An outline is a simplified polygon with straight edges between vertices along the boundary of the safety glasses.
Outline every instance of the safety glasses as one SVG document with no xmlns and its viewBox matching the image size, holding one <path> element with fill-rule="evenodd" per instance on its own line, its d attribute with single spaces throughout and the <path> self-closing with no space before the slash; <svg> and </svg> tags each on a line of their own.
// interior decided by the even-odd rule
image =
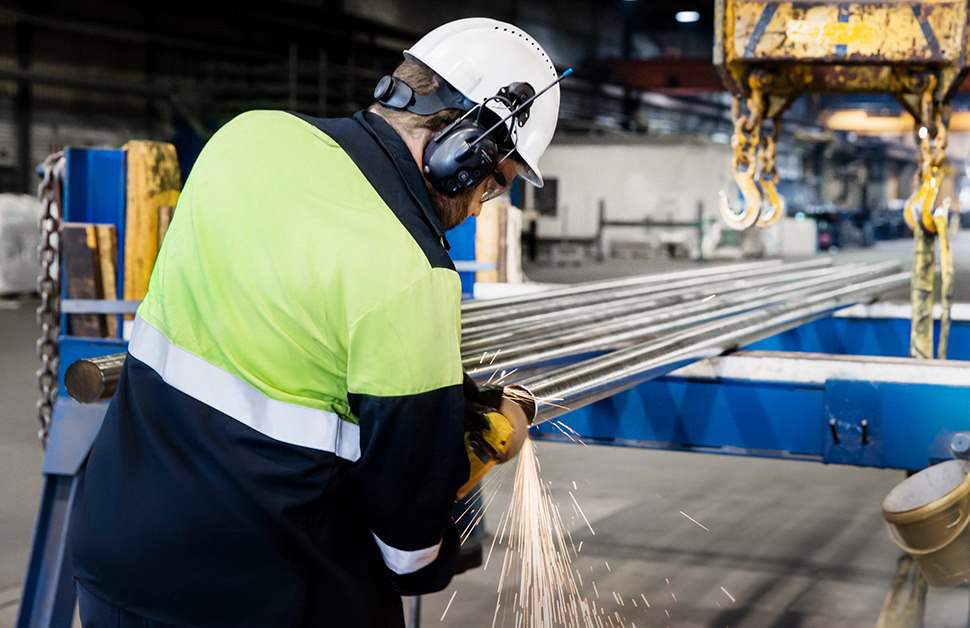
<svg viewBox="0 0 970 628">
<path fill-rule="evenodd" d="M 510 152 L 499 162 L 496 168 L 487 180 L 485 189 L 482 194 L 481 201 L 483 203 L 498 197 L 508 192 L 516 176 L 520 176 L 527 172 L 528 168 Z"/>
</svg>

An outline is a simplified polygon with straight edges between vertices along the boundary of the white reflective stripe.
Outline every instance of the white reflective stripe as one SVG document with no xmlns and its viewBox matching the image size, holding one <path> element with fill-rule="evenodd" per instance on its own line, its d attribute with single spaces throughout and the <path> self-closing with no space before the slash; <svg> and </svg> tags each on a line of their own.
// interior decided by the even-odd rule
<svg viewBox="0 0 970 628">
<path fill-rule="evenodd" d="M 182 392 L 273 439 L 291 444 L 334 453 L 345 460 L 356 461 L 360 456 L 359 426 L 343 420 L 334 413 L 272 399 L 245 381 L 175 345 L 161 332 L 139 316 L 136 316 L 129 346 L 130 354 L 156 371 L 165 382 Z"/>
<path fill-rule="evenodd" d="M 436 559 L 439 553 L 441 545 L 440 541 L 435 545 L 424 549 L 409 551 L 397 549 L 384 543 L 376 534 L 372 532 L 380 550 L 387 567 L 396 574 L 403 575 L 415 572 L 428 565 Z"/>
</svg>

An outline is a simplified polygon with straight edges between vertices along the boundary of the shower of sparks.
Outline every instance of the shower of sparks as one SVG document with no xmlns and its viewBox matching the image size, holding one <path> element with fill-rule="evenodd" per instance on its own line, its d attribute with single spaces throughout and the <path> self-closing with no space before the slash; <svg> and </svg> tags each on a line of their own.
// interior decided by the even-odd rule
<svg viewBox="0 0 970 628">
<path fill-rule="evenodd" d="M 604 561 L 606 567 L 609 572 L 612 572 L 612 570 L 608 562 L 609 561 Z"/>
<path fill-rule="evenodd" d="M 732 603 L 733 603 L 737 602 L 733 595 L 729 592 L 722 586 L 720 588 L 725 595 L 730 599 Z"/>
<path fill-rule="evenodd" d="M 700 523 L 689 515 L 682 511 L 680 511 L 680 515 L 681 514 L 695 524 L 703 529 L 708 532 L 710 532 L 710 529 Z"/>
<path fill-rule="evenodd" d="M 713 294 L 709 296 L 704 298 L 701 302 L 706 302 L 716 298 L 717 294 Z"/>
<path fill-rule="evenodd" d="M 497 378 L 495 378 L 496 373 L 494 371 L 486 382 L 486 385 L 499 385 L 504 384 L 506 379 L 519 369 L 512 369 L 510 370 L 502 370 Z"/>
<path fill-rule="evenodd" d="M 550 421 L 550 423 L 564 435 L 568 439 L 573 442 L 581 444 L 586 446 L 586 443 L 580 438 L 575 437 L 564 429 L 564 424 L 559 421 Z"/>
<path fill-rule="evenodd" d="M 559 398 L 549 397 L 537 397 L 527 393 L 523 394 L 514 388 L 505 388 L 504 395 L 513 400 L 519 400 L 524 401 L 530 404 L 534 403 L 537 409 L 543 406 L 548 406 L 566 411 L 572 410 L 570 407 L 556 403 L 563 400 Z M 563 427 L 573 433 L 577 437 L 581 436 L 577 432 L 564 423 L 559 422 Z M 516 370 L 514 369 L 503 376 L 509 377 Z"/>
<path fill-rule="evenodd" d="M 534 446 L 531 440 L 527 440 L 519 454 L 512 495 L 505 522 L 509 529 L 508 543 L 500 577 L 499 592 L 495 621 L 503 625 L 510 608 L 516 625 L 525 628 L 554 625 L 575 626 L 594 626 L 599 624 L 590 605 L 582 591 L 571 566 L 570 536 L 563 523 L 559 508 L 554 502 L 547 482 L 541 480 Z M 499 608 L 504 609 L 502 622 L 498 620 Z"/>
<path fill-rule="evenodd" d="M 584 627 L 629 626 L 617 611 L 612 617 L 596 603 L 600 596 L 596 582 L 589 579 L 595 598 L 584 587 L 582 576 L 571 564 L 583 548 L 583 541 L 575 542 L 572 530 L 564 525 L 559 505 L 552 498 L 552 481 L 541 480 L 541 466 L 532 441 L 527 439 L 518 455 L 509 505 L 500 516 L 484 564 L 488 569 L 496 545 L 505 545 L 505 551 L 500 570 L 492 627 L 509 626 L 528 628 L 551 626 Z M 470 496 L 474 498 L 457 519 L 463 544 L 489 511 L 513 465 L 501 465 L 486 477 Z M 504 395 L 512 400 L 569 409 L 554 402 L 561 400 L 536 398 L 507 387 Z M 585 445 L 578 432 L 559 420 L 552 424 L 569 439 Z M 572 491 L 567 491 L 574 509 L 594 536 L 595 531 Z M 515 372 L 496 369 L 488 383 L 501 384 Z M 457 589 L 452 595 L 442 616 L 443 620 L 456 596 Z M 626 606 L 617 592 L 613 593 L 620 606 Z M 573 490 L 578 490 L 578 483 L 573 479 Z M 610 565 L 604 561 L 608 571 L 612 572 Z"/>
<path fill-rule="evenodd" d="M 502 480 L 507 473 L 507 467 L 499 467 L 500 471 L 489 474 L 478 489 L 473 494 L 481 500 L 481 507 L 470 519 L 461 533 L 460 538 L 462 545 L 471 536 L 477 526 L 482 522 L 487 511 L 497 496 L 501 487 Z M 460 522 L 466 513 L 470 512 L 474 512 L 474 500 L 472 505 L 467 508 L 465 512 L 456 519 L 456 523 Z"/>
<path fill-rule="evenodd" d="M 647 608 L 650 608 L 650 606 L 649 602 L 643 593 L 642 595 L 641 593 L 641 598 L 642 598 Z"/>
<path fill-rule="evenodd" d="M 567 491 L 579 513 L 582 517 L 586 523 L 591 533 L 595 536 L 595 532 L 592 527 L 588 519 L 583 511 L 579 505 L 575 497 L 571 491 Z"/>
<path fill-rule="evenodd" d="M 458 591 L 456 590 L 455 590 L 452 595 L 448 603 L 445 608 L 443 613 L 439 621 L 443 621 L 450 607 L 456 596 Z"/>
</svg>

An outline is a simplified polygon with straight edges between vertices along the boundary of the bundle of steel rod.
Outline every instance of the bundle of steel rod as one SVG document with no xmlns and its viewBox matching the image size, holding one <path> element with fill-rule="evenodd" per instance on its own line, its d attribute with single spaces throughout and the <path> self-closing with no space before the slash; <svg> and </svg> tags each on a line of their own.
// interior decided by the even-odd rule
<svg viewBox="0 0 970 628">
<path fill-rule="evenodd" d="M 501 299 L 476 301 L 463 304 L 463 367 L 477 381 L 486 381 L 501 372 L 507 381 L 515 381 L 539 401 L 534 420 L 542 421 L 620 391 L 698 359 L 723 352 L 823 316 L 837 308 L 871 300 L 904 285 L 908 278 L 895 263 L 834 266 L 829 258 L 796 263 L 756 262 L 587 283 Z M 123 354 L 74 363 L 67 372 L 66 385 L 74 399 L 89 401 L 106 398 L 114 391 Z M 556 405 L 542 405 L 545 398 Z"/>
<path fill-rule="evenodd" d="M 831 267 L 831 260 L 823 259 L 782 266 L 774 265 L 721 271 L 716 274 L 677 278 L 683 272 L 647 276 L 651 280 L 636 288 L 640 293 L 631 295 L 629 286 L 614 290 L 610 289 L 578 295 L 552 295 L 547 302 L 540 298 L 543 293 L 537 293 L 530 302 L 463 314 L 462 352 L 466 358 L 484 350 L 491 350 L 549 334 L 560 334 L 562 330 L 595 325 L 622 316 L 646 311 L 746 289 L 760 288 L 801 278 L 825 276 Z"/>
<path fill-rule="evenodd" d="M 879 264 L 832 266 L 828 259 L 804 263 L 728 267 L 725 273 L 712 268 L 701 273 L 667 273 L 594 290 L 595 284 L 583 284 L 575 294 L 559 289 L 551 293 L 563 309 L 551 309 L 541 302 L 542 292 L 487 306 L 465 307 L 471 313 L 488 313 L 511 329 L 490 334 L 474 332 L 463 343 L 463 367 L 477 381 L 514 381 L 525 405 L 530 407 L 536 424 L 675 370 L 690 362 L 717 355 L 827 315 L 839 308 L 872 300 L 905 286 L 910 279 L 893 261 Z M 494 329 L 488 318 L 475 317 L 472 329 Z M 643 291 L 633 297 L 628 293 L 631 288 Z M 508 318 L 508 309 L 515 310 L 517 318 Z"/>
</svg>

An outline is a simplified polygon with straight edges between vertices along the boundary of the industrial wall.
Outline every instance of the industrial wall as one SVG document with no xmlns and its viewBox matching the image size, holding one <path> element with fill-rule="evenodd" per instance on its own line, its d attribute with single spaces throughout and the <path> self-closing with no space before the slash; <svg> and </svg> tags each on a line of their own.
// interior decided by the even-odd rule
<svg viewBox="0 0 970 628">
<path fill-rule="evenodd" d="M 719 190 L 730 190 L 730 147 L 701 137 L 638 138 L 631 142 L 623 139 L 552 144 L 540 163 L 542 174 L 550 184 L 549 191 L 529 192 L 528 207 L 538 212 L 538 236 L 545 238 L 594 237 L 598 228 L 598 205 L 601 200 L 605 203 L 605 215 L 608 220 L 637 220 L 694 221 L 701 203 L 705 217 L 716 217 Z M 608 227 L 604 232 L 604 245 L 616 240 L 633 241 L 654 241 L 673 234 L 668 230 Z M 555 195 L 555 210 L 547 205 Z"/>
</svg>

